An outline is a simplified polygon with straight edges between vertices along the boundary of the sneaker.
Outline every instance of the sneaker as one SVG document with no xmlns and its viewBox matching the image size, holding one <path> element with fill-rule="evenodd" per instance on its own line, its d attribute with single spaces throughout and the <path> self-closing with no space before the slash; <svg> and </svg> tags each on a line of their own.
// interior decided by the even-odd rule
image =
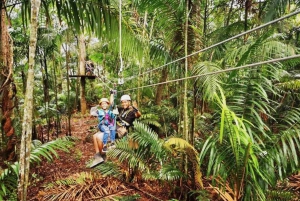
<svg viewBox="0 0 300 201">
<path fill-rule="evenodd" d="M 106 161 L 106 154 L 104 153 L 100 156 L 103 158 L 104 162 Z"/>
<path fill-rule="evenodd" d="M 101 151 L 106 152 L 109 150 L 107 150 L 107 146 L 105 144 L 103 147 L 103 150 Z"/>
<path fill-rule="evenodd" d="M 94 159 L 101 157 L 101 155 L 99 151 L 98 154 L 97 152 L 94 156 Z"/>
<path fill-rule="evenodd" d="M 90 166 L 90 168 L 92 168 L 104 162 L 104 159 L 100 156 L 96 158 L 95 158 Z"/>
</svg>

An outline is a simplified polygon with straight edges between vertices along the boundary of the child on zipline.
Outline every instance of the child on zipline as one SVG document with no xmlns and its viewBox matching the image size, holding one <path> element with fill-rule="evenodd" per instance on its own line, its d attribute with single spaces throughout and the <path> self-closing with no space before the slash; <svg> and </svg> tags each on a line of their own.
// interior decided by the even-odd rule
<svg viewBox="0 0 300 201">
<path fill-rule="evenodd" d="M 98 112 L 98 118 L 99 122 L 98 127 L 100 131 L 104 133 L 103 140 L 103 152 L 107 152 L 107 147 L 108 137 L 110 137 L 111 145 L 112 148 L 116 146 L 114 145 L 115 141 L 116 129 L 114 123 L 115 116 L 112 111 L 112 107 L 110 106 L 109 108 L 109 100 L 106 98 L 101 98 L 99 104 L 101 107 L 101 109 L 98 109 L 97 114 Z"/>
<path fill-rule="evenodd" d="M 135 119 L 141 117 L 141 113 L 137 108 L 135 101 L 131 107 L 131 99 L 129 95 L 123 95 L 121 98 L 121 103 L 122 107 L 117 107 L 118 111 L 119 114 L 117 115 L 116 122 L 119 128 L 118 130 L 118 137 L 121 138 L 128 133 L 128 131 L 129 127 L 133 126 L 133 123 Z M 103 150 L 105 140 L 104 139 L 104 133 L 102 132 L 97 132 L 97 133 L 93 135 L 93 141 L 96 154 L 95 153 L 94 159 L 91 165 L 89 166 L 92 168 L 104 162 L 106 157 L 105 153 Z M 114 96 L 117 92 L 113 90 L 109 92 L 111 93 L 110 101 L 110 109 L 112 108 L 115 103 L 114 102 Z M 106 98 L 105 102 L 108 102 Z M 120 128 L 125 128 L 123 129 L 119 130 L 121 129 Z M 122 127 L 119 126 L 121 125 Z"/>
</svg>

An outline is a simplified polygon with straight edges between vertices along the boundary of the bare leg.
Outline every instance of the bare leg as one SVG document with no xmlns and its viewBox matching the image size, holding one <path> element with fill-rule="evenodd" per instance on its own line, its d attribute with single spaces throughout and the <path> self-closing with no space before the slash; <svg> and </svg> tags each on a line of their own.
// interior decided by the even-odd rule
<svg viewBox="0 0 300 201">
<path fill-rule="evenodd" d="M 94 134 L 93 137 L 93 142 L 96 154 L 97 153 L 99 152 L 99 148 L 97 140 L 97 134 Z"/>
<path fill-rule="evenodd" d="M 98 152 L 96 153 L 100 152 L 100 154 L 102 154 L 103 144 L 102 140 L 98 138 L 96 138 L 98 148 Z"/>
<path fill-rule="evenodd" d="M 100 152 L 101 153 L 102 153 L 103 145 L 103 143 L 98 134 L 97 133 L 93 135 L 93 141 L 96 154 Z"/>
<path fill-rule="evenodd" d="M 93 135 L 93 142 L 96 154 L 95 153 L 94 159 L 91 165 L 90 166 L 91 168 L 103 162 L 104 162 L 104 160 L 102 156 L 101 157 L 102 153 L 103 143 L 102 141 L 103 135 L 104 134 L 99 132 Z"/>
</svg>

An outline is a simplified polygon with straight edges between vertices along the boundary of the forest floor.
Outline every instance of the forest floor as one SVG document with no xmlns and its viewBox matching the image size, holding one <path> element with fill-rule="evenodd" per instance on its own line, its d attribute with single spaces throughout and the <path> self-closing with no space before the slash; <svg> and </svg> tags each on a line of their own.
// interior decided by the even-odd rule
<svg viewBox="0 0 300 201">
<path fill-rule="evenodd" d="M 71 188 L 75 188 L 74 185 L 67 185 L 63 187 L 62 183 L 58 183 L 57 181 L 68 180 L 78 178 L 80 174 L 92 174 L 96 171 L 88 167 L 88 163 L 93 159 L 95 152 L 91 137 L 96 132 L 95 125 L 97 125 L 97 119 L 93 117 L 72 117 L 71 124 L 72 136 L 79 139 L 69 153 L 61 151 L 57 151 L 59 157 L 54 159 L 51 163 L 46 160 L 31 168 L 31 174 L 30 184 L 28 188 L 28 200 L 32 201 L 51 200 L 60 200 L 48 196 L 52 193 L 60 194 L 61 198 L 63 193 L 67 193 L 74 194 L 75 190 L 72 192 L 68 192 Z M 101 178 L 88 184 L 86 182 L 85 187 L 91 185 L 95 186 L 99 183 L 100 187 L 98 189 L 102 188 L 103 192 L 101 196 L 91 198 L 91 196 L 87 199 L 83 195 L 81 200 L 110 200 L 108 196 L 121 196 L 139 195 L 141 200 L 168 200 L 167 198 L 168 192 L 164 189 L 159 188 L 159 185 L 148 183 L 133 183 L 129 185 L 125 185 L 113 178 L 100 177 Z M 75 195 L 70 195 L 68 199 L 64 198 L 61 200 L 74 200 Z M 48 187 L 52 185 L 53 186 L 57 185 L 54 191 Z M 65 136 L 66 132 L 62 130 L 61 136 Z M 87 194 L 92 189 L 85 189 Z M 98 176 L 101 173 L 97 172 Z M 110 189 L 115 188 L 115 191 Z M 77 196 L 77 201 L 79 196 Z"/>
<path fill-rule="evenodd" d="M 99 172 L 96 173 L 98 177 L 89 182 L 82 183 L 78 182 L 72 183 L 71 180 L 78 178 L 83 175 L 95 174 L 94 169 L 88 167 L 88 163 L 92 160 L 95 153 L 91 137 L 96 131 L 97 119 L 93 117 L 89 117 L 73 116 L 71 122 L 72 136 L 79 138 L 75 145 L 69 153 L 58 151 L 59 157 L 54 159 L 52 162 L 43 161 L 39 164 L 32 166 L 30 175 L 31 177 L 27 196 L 29 201 L 56 200 L 120 200 L 115 198 L 118 196 L 130 196 L 139 195 L 139 199 L 119 199 L 122 200 L 139 200 L 143 201 L 162 200 L 169 200 L 170 193 L 170 189 L 163 188 L 156 182 L 135 182 L 128 184 L 126 184 L 114 178 L 102 177 Z M 289 178 L 289 182 L 286 187 L 285 190 L 288 188 L 298 195 L 300 195 L 300 173 Z M 218 195 L 216 198 L 216 195 L 209 186 L 208 181 L 204 181 L 206 188 L 212 195 L 210 200 L 222 200 Z M 59 137 L 66 135 L 66 131 L 63 130 Z M 50 197 L 55 194 L 59 197 Z M 63 185 L 68 181 L 68 185 Z M 66 128 L 65 124 L 61 127 Z M 58 181 L 66 181 L 64 183 Z M 98 194 L 98 196 L 93 195 Z"/>
</svg>

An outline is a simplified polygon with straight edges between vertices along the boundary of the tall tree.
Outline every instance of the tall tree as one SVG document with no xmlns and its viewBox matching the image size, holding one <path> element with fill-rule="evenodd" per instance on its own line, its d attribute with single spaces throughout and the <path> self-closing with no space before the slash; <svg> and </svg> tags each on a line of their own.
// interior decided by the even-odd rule
<svg viewBox="0 0 300 201">
<path fill-rule="evenodd" d="M 86 113 L 86 104 L 85 89 L 86 81 L 84 76 L 86 72 L 85 71 L 85 66 L 86 52 L 85 41 L 85 37 L 83 33 L 81 33 L 79 37 L 78 43 L 79 49 L 79 74 L 83 77 L 80 77 L 80 103 L 81 113 L 84 114 Z"/>
<path fill-rule="evenodd" d="M 0 145 L 3 143 L 8 143 L 3 153 L 5 153 L 1 156 L 5 159 L 13 160 L 15 154 L 14 150 L 15 150 L 16 141 L 14 140 L 15 134 L 12 122 L 14 103 L 13 101 L 16 94 L 16 88 L 13 82 L 13 78 L 12 77 L 13 73 L 12 69 L 13 63 L 12 40 L 8 32 L 8 28 L 9 24 L 8 24 L 5 4 L 5 0 L 1 0 L 0 3 L 0 38 L 0 73 L 1 71 L 0 78 L 0 101 L 1 105 L 0 116 L 2 118 L 1 122 L 1 126 L 4 132 L 1 132 L 2 136 L 0 136 Z"/>
<path fill-rule="evenodd" d="M 34 79 L 34 75 L 35 57 L 37 37 L 38 19 L 39 12 L 41 1 L 39 0 L 31 0 L 31 8 L 30 31 L 29 55 L 27 81 L 26 89 L 24 107 L 24 113 L 22 125 L 22 132 L 20 152 L 20 168 L 19 172 L 18 195 L 18 200 L 26 200 L 27 192 L 28 179 L 30 167 L 29 168 L 32 134 L 32 130 L 33 108 L 33 97 Z"/>
</svg>

